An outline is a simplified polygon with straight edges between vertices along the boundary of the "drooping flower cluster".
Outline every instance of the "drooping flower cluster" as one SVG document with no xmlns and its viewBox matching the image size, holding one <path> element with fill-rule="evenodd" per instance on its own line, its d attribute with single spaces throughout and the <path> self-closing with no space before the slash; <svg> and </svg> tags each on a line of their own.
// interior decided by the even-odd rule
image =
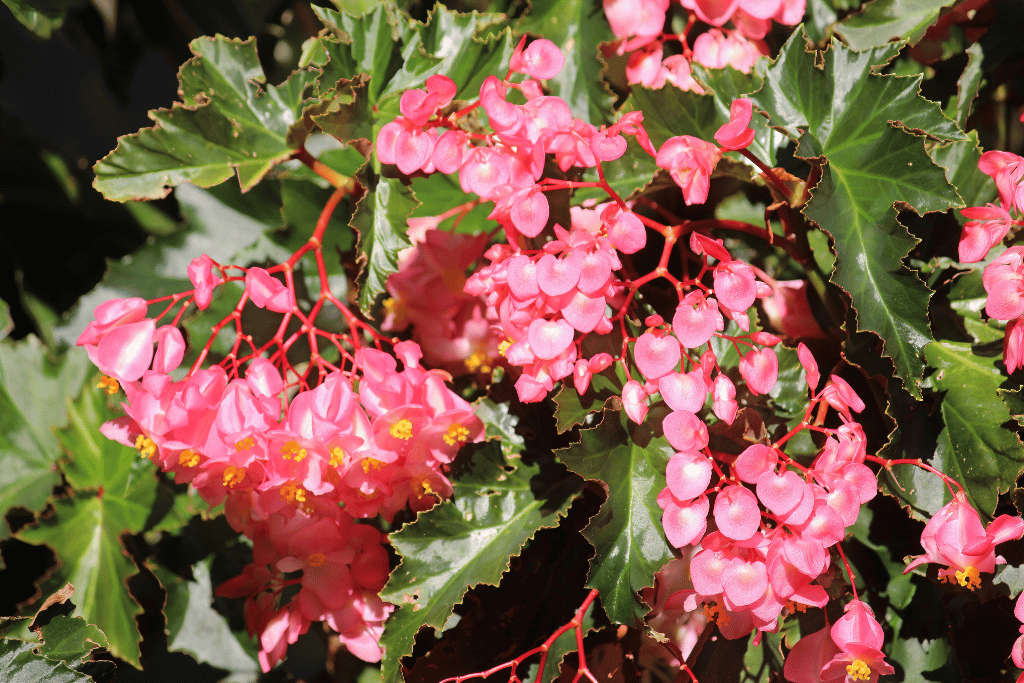
<svg viewBox="0 0 1024 683">
<path fill-rule="evenodd" d="M 665 32 L 667 14 L 670 8 L 670 0 L 604 0 L 604 10 L 614 35 L 620 39 L 615 48 L 620 55 L 629 53 L 626 75 L 629 82 L 657 89 L 669 83 L 681 89 L 703 94 L 703 90 L 692 77 L 692 61 L 707 68 L 719 69 L 728 65 L 747 74 L 759 56 L 769 54 L 764 40 L 774 21 L 786 25 L 796 25 L 803 19 L 806 0 L 682 0 L 681 5 L 687 12 L 686 28 L 679 34 Z M 693 39 L 690 32 L 698 19 L 711 27 Z"/>
<path fill-rule="evenodd" d="M 999 197 L 999 206 L 990 203 L 983 207 L 969 207 L 960 211 L 968 219 L 959 241 L 959 259 L 965 263 L 974 263 L 984 260 L 992 249 L 1001 242 L 1015 226 L 1024 225 L 1024 158 L 1005 151 L 987 151 L 980 156 L 979 169 L 995 181 Z M 1021 247 L 1011 247 L 996 258 L 983 272 L 983 282 L 987 293 L 986 312 L 992 318 L 1007 321 L 1004 340 L 1004 363 L 1010 373 L 1024 366 L 1024 264 Z"/>
<path fill-rule="evenodd" d="M 185 342 L 175 323 L 159 325 L 147 313 L 152 302 L 131 298 L 105 302 L 96 309 L 96 317 L 77 341 L 106 376 L 100 384 L 112 394 L 123 388 L 125 416 L 103 425 L 104 435 L 135 448 L 181 482 L 191 483 L 209 505 L 224 504 L 228 522 L 253 541 L 254 561 L 240 576 L 221 586 L 220 594 L 247 598 L 246 617 L 250 632 L 259 637 L 261 666 L 267 671 L 314 621 L 325 621 L 352 652 L 367 661 L 379 661 L 382 624 L 393 608 L 378 598 L 390 570 L 383 533 L 355 519 L 380 516 L 389 521 L 402 508 L 427 509 L 453 492 L 444 471 L 464 443 L 481 440 L 483 428 L 470 405 L 445 386 L 444 375 L 420 367 L 421 349 L 414 341 L 395 344 L 394 351 L 405 367 L 399 372 L 395 355 L 353 343 L 349 368 L 333 367 L 321 359 L 321 373 L 312 386 L 288 364 L 285 377 L 278 368 L 284 351 L 263 358 L 264 348 L 244 356 L 234 352 L 221 364 L 189 370 L 181 380 L 171 377 L 184 358 Z M 171 297 L 174 304 L 208 306 L 214 287 L 227 279 L 244 280 L 247 289 L 235 312 L 247 301 L 296 316 L 294 291 L 261 268 L 247 268 L 244 276 L 227 276 L 227 269 L 202 256 L 188 269 L 196 290 Z M 286 601 L 281 598 L 284 588 L 298 585 L 298 591 Z"/>
<path fill-rule="evenodd" d="M 809 416 L 820 402 L 836 408 L 843 425 L 835 429 L 816 427 L 827 435 L 823 450 L 809 469 L 788 459 L 779 445 L 752 444 L 730 463 L 716 460 L 707 448 L 707 428 L 688 417 L 689 432 L 698 436 L 688 444 L 672 443 L 681 450 L 670 458 L 666 475 L 668 485 L 659 496 L 666 533 L 671 543 L 679 548 L 700 543 L 701 548 L 690 561 L 693 590 L 681 591 L 669 601 L 692 609 L 704 602 L 705 612 L 727 638 L 743 637 L 754 629 L 773 632 L 784 609 L 794 612 L 798 605 L 822 607 L 829 599 L 823 587 L 813 582 L 831 566 L 830 548 L 845 537 L 846 529 L 856 521 L 861 506 L 876 495 L 875 476 L 865 464 L 865 439 L 861 426 L 852 419 L 851 411 L 861 411 L 864 405 L 844 380 L 834 374 L 819 393 L 814 391 L 820 380 L 814 359 L 802 344 L 799 353 L 812 394 Z M 717 529 L 707 534 L 707 518 L 710 509 Z"/>
</svg>

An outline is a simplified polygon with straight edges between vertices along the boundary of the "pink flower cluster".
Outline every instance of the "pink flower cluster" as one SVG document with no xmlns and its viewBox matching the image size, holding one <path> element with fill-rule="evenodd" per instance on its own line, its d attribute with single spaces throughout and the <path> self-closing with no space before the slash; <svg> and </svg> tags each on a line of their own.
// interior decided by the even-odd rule
<svg viewBox="0 0 1024 683">
<path fill-rule="evenodd" d="M 691 439 L 668 438 L 678 452 L 670 458 L 666 472 L 667 486 L 659 496 L 666 536 L 676 548 L 701 544 L 689 567 L 694 590 L 682 590 L 669 601 L 692 609 L 704 602 L 707 616 L 717 623 L 724 636 L 731 639 L 748 635 L 752 630 L 775 631 L 782 610 L 796 611 L 796 605 L 821 607 L 829 600 L 824 588 L 815 582 L 830 566 L 830 548 L 845 537 L 846 529 L 856 522 L 861 505 L 873 498 L 877 489 L 874 474 L 866 465 L 865 437 L 860 424 L 852 420 L 851 411 L 861 411 L 865 406 L 845 381 L 834 374 L 819 393 L 814 391 L 820 380 L 815 360 L 802 344 L 799 353 L 812 394 L 809 416 L 821 402 L 836 409 L 843 424 L 836 429 L 815 427 L 827 435 L 822 451 L 809 469 L 787 458 L 779 445 L 753 444 L 730 463 L 726 457 L 719 461 L 708 448 L 707 428 L 691 413 L 685 413 L 683 433 Z M 710 510 L 717 530 L 706 533 Z M 666 418 L 666 435 L 670 435 L 669 418 Z"/>
<path fill-rule="evenodd" d="M 397 271 L 389 276 L 386 285 L 390 297 L 384 301 L 386 316 L 381 326 L 384 331 L 404 331 L 412 327 L 413 338 L 422 348 L 425 363 L 431 366 L 444 368 L 456 376 L 471 373 L 489 374 L 502 358 L 497 350 L 501 339 L 495 334 L 493 325 L 498 321 L 490 315 L 481 297 L 468 294 L 464 289 L 467 269 L 480 259 L 487 244 L 487 235 L 471 236 L 436 229 L 432 220 L 410 219 L 410 224 L 417 224 L 408 231 L 414 245 L 400 252 Z"/>
<path fill-rule="evenodd" d="M 543 95 L 538 79 L 552 78 L 564 65 L 564 55 L 550 40 L 538 39 L 524 49 L 522 41 L 512 56 L 510 71 L 529 76 L 522 84 L 487 76 L 479 91 L 479 100 L 467 109 L 482 106 L 493 134 L 471 133 L 460 129 L 456 121 L 464 112 L 443 116 L 438 113 L 455 96 L 455 85 L 448 77 L 437 75 L 427 80 L 426 91 L 408 90 L 400 100 L 401 116 L 381 129 L 375 147 L 380 162 L 394 164 L 405 174 L 439 171 L 446 174 L 458 173 L 461 189 L 496 204 L 490 216 L 505 228 L 510 243 L 516 243 L 520 236 L 535 237 L 547 226 L 550 208 L 543 185 L 538 184 L 543 174 L 546 155 L 550 154 L 563 172 L 571 167 L 587 168 L 621 157 L 627 145 L 624 135 L 633 135 L 653 157 L 654 151 L 641 124 L 642 115 L 634 111 L 609 128 L 598 128 L 574 117 L 562 98 Z M 518 89 L 527 101 L 522 106 L 506 99 L 511 89 Z"/>
<path fill-rule="evenodd" d="M 557 239 L 549 242 L 541 250 L 524 252 L 507 245 L 494 245 L 485 253 L 490 263 L 477 271 L 465 282 L 466 293 L 482 297 L 488 308 L 487 317 L 498 320 L 502 342 L 501 352 L 510 365 L 524 368 L 515 385 L 521 401 L 538 401 L 544 398 L 558 380 L 573 374 L 578 388 L 585 391 L 592 373 L 608 367 L 612 359 L 606 355 L 584 361 L 579 359 L 575 335 L 593 332 L 604 334 L 614 329 L 607 315 L 608 306 L 622 305 L 623 286 L 613 273 L 621 268 L 615 245 L 632 252 L 642 247 L 646 236 L 643 226 L 634 213 L 621 211 L 614 203 L 599 209 L 572 208 L 572 225 L 569 232 L 556 225 Z"/>
<path fill-rule="evenodd" d="M 696 62 L 707 68 L 718 69 L 727 65 L 748 74 L 758 56 L 769 54 L 764 40 L 774 21 L 786 25 L 797 25 L 805 12 L 805 0 L 681 0 L 682 7 L 691 13 L 684 32 L 680 34 L 666 34 L 664 29 L 670 5 L 669 0 L 604 0 L 604 9 L 612 31 L 620 40 L 616 47 L 618 54 L 630 53 L 626 69 L 628 82 L 656 89 L 670 83 L 681 89 L 703 94 L 703 90 L 692 77 L 691 62 Z M 691 48 L 689 32 L 697 19 L 712 27 L 692 40 Z M 677 42 L 682 46 L 673 53 L 666 54 L 666 48 Z"/>
<path fill-rule="evenodd" d="M 379 639 L 391 607 L 378 598 L 390 570 L 382 532 L 354 520 L 379 516 L 387 520 L 406 507 L 423 511 L 453 492 L 444 472 L 464 443 L 482 440 L 483 426 L 470 405 L 445 386 L 445 374 L 420 368 L 421 348 L 413 341 L 396 344 L 393 350 L 405 366 L 399 371 L 395 356 L 373 348 L 356 348 L 351 371 L 335 371 L 321 376 L 316 386 L 294 392 L 273 362 L 256 354 L 222 365 L 193 370 L 177 381 L 172 376 L 184 357 L 185 342 L 176 325 L 159 325 L 147 315 L 149 301 L 133 298 L 105 302 L 96 309 L 96 318 L 77 340 L 107 377 L 100 383 L 112 393 L 123 387 L 125 416 L 102 426 L 107 437 L 135 448 L 181 482 L 191 483 L 211 506 L 223 503 L 230 525 L 253 540 L 254 561 L 242 575 L 222 586 L 221 594 L 246 598 L 246 623 L 259 640 L 261 665 L 267 671 L 314 621 L 325 621 L 354 654 L 371 662 L 381 659 Z M 292 290 L 255 267 L 246 276 L 247 294 L 271 308 L 294 301 Z M 282 604 L 282 590 L 297 585 L 299 591 Z M 201 256 L 196 272 L 207 272 Z"/>
</svg>

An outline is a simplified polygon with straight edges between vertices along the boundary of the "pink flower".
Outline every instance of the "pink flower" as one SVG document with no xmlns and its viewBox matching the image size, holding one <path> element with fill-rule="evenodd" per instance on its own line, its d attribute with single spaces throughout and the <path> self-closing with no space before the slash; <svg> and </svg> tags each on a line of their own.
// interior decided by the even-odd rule
<svg viewBox="0 0 1024 683">
<path fill-rule="evenodd" d="M 213 275 L 213 269 L 216 264 L 208 255 L 204 254 L 192 260 L 187 270 L 189 278 L 195 288 L 194 294 L 196 306 L 201 310 L 205 310 L 211 302 L 213 289 L 221 281 Z"/>
<path fill-rule="evenodd" d="M 985 207 L 971 207 L 961 210 L 962 215 L 970 219 L 964 226 L 958 249 L 958 253 L 961 263 L 973 263 L 983 260 L 987 255 L 990 249 L 1001 241 L 1007 234 L 1012 224 L 1012 220 L 1008 212 L 1004 208 L 989 204 Z"/>
<path fill-rule="evenodd" d="M 912 561 L 904 573 L 923 563 L 930 562 L 947 566 L 938 572 L 941 580 L 955 582 L 972 590 L 980 585 L 980 572 L 992 573 L 997 565 L 1006 561 L 995 555 L 994 549 L 997 544 L 1024 536 L 1024 519 L 1007 515 L 998 516 L 986 530 L 982 525 L 979 514 L 967 501 L 966 496 L 962 491 L 958 491 L 951 502 L 942 507 L 928 522 L 922 534 L 921 543 L 926 552 Z"/>
<path fill-rule="evenodd" d="M 826 626 L 821 630 L 803 637 L 792 649 L 786 659 L 784 667 L 784 677 L 793 683 L 822 683 L 821 673 L 826 664 L 836 656 L 840 654 L 840 650 L 833 642 L 829 627 L 826 620 Z"/>
<path fill-rule="evenodd" d="M 657 166 L 669 171 L 672 178 L 682 189 L 685 203 L 689 205 L 705 203 L 708 195 L 710 184 L 710 177 L 722 155 L 722 151 L 713 144 L 692 136 L 685 135 L 671 138 L 663 144 L 656 157 Z"/>
<path fill-rule="evenodd" d="M 746 148 L 753 140 L 755 133 L 749 126 L 752 114 L 752 101 L 748 98 L 738 98 L 733 101 L 730 108 L 730 121 L 718 129 L 714 136 L 724 150 L 736 150 Z"/>
<path fill-rule="evenodd" d="M 1024 669 L 1024 623 L 1019 630 L 1022 635 L 1017 638 L 1011 651 L 1011 657 L 1014 664 L 1017 668 Z M 1015 605 L 1014 614 L 1018 621 L 1024 622 L 1024 592 L 1018 598 Z M 1024 683 L 1024 671 L 1017 677 L 1017 683 Z"/>
<path fill-rule="evenodd" d="M 773 348 L 763 348 L 759 350 L 752 350 L 741 358 L 739 366 L 740 374 L 745 379 L 750 390 L 756 395 L 769 393 L 776 383 L 778 375 L 778 360 Z"/>
<path fill-rule="evenodd" d="M 842 679 L 849 681 L 866 681 L 874 683 L 881 674 L 888 675 L 894 673 L 894 668 L 884 661 L 884 655 L 880 649 L 884 639 L 882 630 L 866 604 L 858 600 L 854 600 L 846 606 L 846 613 L 832 626 L 831 635 L 833 641 L 840 651 L 825 665 L 820 674 L 821 682 Z"/>
<path fill-rule="evenodd" d="M 538 39 L 531 42 L 525 50 L 521 51 L 517 48 L 510 61 L 509 68 L 514 71 L 525 74 L 540 80 L 550 79 L 558 74 L 564 64 L 565 58 L 561 50 L 552 42 L 546 39 Z"/>
<path fill-rule="evenodd" d="M 269 274 L 267 270 L 257 267 L 248 268 L 245 280 L 246 291 L 252 301 L 256 306 L 280 313 L 284 313 L 293 309 L 295 305 L 294 298 L 290 289 L 286 288 L 284 284 Z"/>
<path fill-rule="evenodd" d="M 770 325 L 786 336 L 797 338 L 825 338 L 826 334 L 821 328 L 812 312 L 808 301 L 806 280 L 777 280 L 773 286 L 773 294 L 761 301 Z"/>
</svg>

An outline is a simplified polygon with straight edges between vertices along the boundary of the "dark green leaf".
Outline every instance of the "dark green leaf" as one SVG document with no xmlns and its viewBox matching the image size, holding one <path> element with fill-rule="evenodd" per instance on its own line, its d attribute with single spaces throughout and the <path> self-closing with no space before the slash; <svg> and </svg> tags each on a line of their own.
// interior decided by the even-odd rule
<svg viewBox="0 0 1024 683">
<path fill-rule="evenodd" d="M 376 297 L 384 291 L 387 277 L 397 270 L 398 253 L 403 249 L 412 246 L 407 236 L 407 219 L 417 203 L 409 188 L 395 178 L 380 178 L 375 187 L 361 198 L 350 225 L 360 234 L 359 247 L 362 270 L 358 302 L 362 311 L 370 311 Z"/>
<path fill-rule="evenodd" d="M 574 498 L 580 484 L 576 478 L 564 475 L 553 481 L 540 480 L 540 468 L 519 463 L 514 471 L 508 472 L 497 444 L 489 444 L 477 450 L 468 470 L 455 481 L 453 499 L 417 516 L 417 520 L 391 535 L 391 541 L 404 560 L 392 574 L 381 597 L 399 606 L 386 624 L 382 644 L 386 647 L 383 668 L 384 683 L 393 683 L 400 679 L 400 659 L 411 651 L 414 637 L 423 625 L 440 630 L 469 587 L 481 584 L 497 585 L 511 557 L 518 555 L 523 545 L 541 528 L 556 526 Z"/>
<path fill-rule="evenodd" d="M 966 126 L 966 122 L 971 112 L 972 106 L 980 88 L 983 76 L 982 64 L 984 53 L 980 44 L 976 43 L 966 50 L 968 57 L 968 63 L 957 83 L 956 114 L 956 122 L 962 128 Z"/>
<path fill-rule="evenodd" d="M 134 618 L 143 611 L 128 593 L 127 579 L 138 571 L 120 543 L 121 533 L 140 531 L 147 517 L 155 495 L 155 478 L 136 478 L 137 485 L 123 498 L 113 493 L 102 495 L 88 494 L 56 502 L 53 513 L 35 526 L 22 530 L 17 536 L 26 542 L 49 545 L 62 564 L 45 582 L 44 587 L 52 588 L 70 581 L 75 587 L 75 615 L 97 625 L 107 636 L 111 652 L 134 665 L 139 666 L 139 643 L 141 639 Z"/>
<path fill-rule="evenodd" d="M 57 662 L 33 653 L 35 643 L 4 639 L 0 642 L 0 679 L 8 683 L 92 683 L 93 679 L 87 675 L 76 672 L 61 662 Z"/>
<path fill-rule="evenodd" d="M 231 672 L 226 680 L 232 683 L 244 683 L 258 678 L 260 667 L 254 656 L 243 647 L 231 630 L 225 618 L 211 607 L 214 597 L 210 574 L 210 558 L 196 564 L 193 569 L 194 581 L 187 581 L 166 570 L 157 570 L 158 577 L 167 591 L 167 601 L 165 612 L 167 616 L 168 650 L 188 652 L 199 661 Z"/>
<path fill-rule="evenodd" d="M 219 184 L 235 173 L 243 191 L 254 187 L 272 167 L 287 159 L 301 145 L 303 134 L 296 137 L 289 135 L 294 124 L 300 120 L 304 100 L 317 75 L 315 70 L 297 71 L 279 86 L 267 85 L 256 52 L 255 39 L 243 41 L 220 37 L 195 39 L 190 45 L 195 57 L 181 67 L 180 91 L 184 100 L 169 110 L 156 110 L 149 114 L 158 125 L 120 139 L 117 149 L 95 165 L 95 187 L 109 199 L 120 201 L 158 198 L 166 195 L 169 187 L 189 181 L 204 188 Z"/>
<path fill-rule="evenodd" d="M 566 60 L 561 72 L 547 83 L 553 94 L 564 99 L 575 116 L 596 126 L 608 122 L 614 98 L 601 76 L 605 64 L 599 57 L 599 47 L 602 43 L 615 41 L 615 37 L 599 3 L 589 0 L 531 0 L 529 10 L 516 26 L 517 33 L 529 33 L 550 40 L 562 48 Z"/>
<path fill-rule="evenodd" d="M 596 550 L 586 587 L 599 590 L 603 608 L 612 622 L 632 625 L 643 619 L 649 609 L 639 598 L 639 591 L 653 584 L 654 575 L 674 555 L 664 536 L 661 523 L 662 511 L 655 501 L 659 492 L 665 488 L 664 471 L 673 450 L 664 437 L 650 432 L 651 417 L 642 425 L 632 424 L 624 413 L 606 410 L 601 424 L 593 429 L 582 430 L 580 443 L 558 452 L 559 458 L 573 471 L 587 479 L 603 482 L 609 496 L 583 533 Z"/>
<path fill-rule="evenodd" d="M 866 5 L 863 10 L 848 17 L 837 25 L 835 30 L 852 48 L 861 50 L 901 40 L 914 44 L 923 36 L 928 27 L 937 20 L 943 7 L 953 4 L 952 0 L 874 0 Z"/>
<path fill-rule="evenodd" d="M 89 362 L 85 352 L 76 349 L 54 361 L 36 338 L 31 336 L 17 343 L 0 342 L 0 510 L 4 513 L 12 507 L 20 506 L 34 512 L 44 506 L 54 487 L 60 485 L 62 479 L 54 466 L 61 453 L 54 429 L 67 423 L 65 400 L 81 389 Z M 7 524 L 0 524 L 0 539 L 9 536 Z"/>
<path fill-rule="evenodd" d="M 930 146 L 929 154 L 933 161 L 946 170 L 946 176 L 950 183 L 955 186 L 964 203 L 968 206 L 982 206 L 995 198 L 997 193 L 995 184 L 990 178 L 979 171 L 978 164 L 981 154 L 977 139 L 978 131 L 971 131 L 969 135 L 970 139 L 965 141 L 957 141 L 943 145 Z M 957 217 L 963 225 L 967 220 L 956 211 Z"/>
<path fill-rule="evenodd" d="M 94 397 L 97 390 L 87 388 L 79 399 L 71 405 L 73 416 L 71 427 L 61 434 L 62 445 L 71 451 L 70 477 L 86 486 L 99 485 L 98 491 L 56 501 L 53 513 L 17 534 L 23 541 L 51 546 L 59 561 L 59 566 L 44 582 L 43 593 L 52 592 L 69 581 L 75 588 L 75 615 L 98 627 L 106 634 L 111 652 L 137 666 L 139 662 L 138 644 L 141 640 L 135 621 L 142 609 L 129 594 L 126 580 L 137 571 L 134 563 L 127 555 L 120 541 L 121 534 L 141 532 L 151 512 L 158 488 L 152 463 L 138 456 L 135 450 L 115 443 L 111 448 L 98 432 L 100 424 L 114 413 Z"/>
<path fill-rule="evenodd" d="M 938 369 L 931 386 L 944 393 L 940 407 L 951 448 L 939 469 L 963 484 L 970 501 L 982 514 L 990 517 L 996 506 L 998 494 L 1010 490 L 1024 466 L 1024 447 L 1014 430 L 1004 428 L 1012 416 L 996 391 L 1006 377 L 995 364 L 1001 358 L 998 348 L 994 355 L 981 356 L 977 347 L 955 342 L 936 342 L 928 346 L 926 353 L 929 365 Z"/>
<path fill-rule="evenodd" d="M 59 660 L 75 666 L 93 650 L 99 647 L 108 647 L 107 639 L 99 628 L 78 617 L 57 615 L 46 625 L 39 629 L 40 637 L 43 643 L 39 648 L 39 654 L 53 660 Z"/>
<path fill-rule="evenodd" d="M 922 140 L 904 131 L 918 131 L 940 140 L 966 140 L 953 122 L 945 118 L 936 104 L 919 97 L 919 78 L 898 78 L 873 75 L 873 69 L 894 57 L 897 48 L 890 46 L 857 53 L 834 41 L 832 49 L 823 54 L 824 70 L 817 68 L 814 54 L 805 52 L 802 41 L 795 35 L 785 46 L 776 62 L 767 70 L 765 86 L 754 98 L 771 117 L 771 124 L 782 127 L 799 142 L 798 154 L 803 157 L 826 157 L 822 177 L 804 213 L 834 238 L 837 263 L 832 280 L 851 295 L 859 327 L 877 333 L 885 343 L 884 353 L 894 361 L 898 375 L 913 396 L 921 397 L 917 384 L 923 372 L 922 350 L 931 339 L 928 317 L 929 289 L 901 262 L 916 242 L 896 219 L 895 203 L 906 203 L 920 214 L 962 205 L 959 197 L 925 152 Z M 864 103 L 851 108 L 850 102 Z"/>
</svg>

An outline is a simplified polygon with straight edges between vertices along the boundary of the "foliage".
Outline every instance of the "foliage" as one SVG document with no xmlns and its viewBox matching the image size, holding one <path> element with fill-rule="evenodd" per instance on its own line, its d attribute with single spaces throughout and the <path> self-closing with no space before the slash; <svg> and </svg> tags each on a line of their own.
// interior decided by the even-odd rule
<svg viewBox="0 0 1024 683">
<path fill-rule="evenodd" d="M 139 680 L 173 659 L 211 679 L 254 680 L 260 676 L 395 681 L 577 678 L 780 680 L 807 663 L 804 640 L 839 620 L 877 619 L 885 644 L 851 642 L 842 630 L 827 637 L 850 676 L 886 673 L 890 664 L 903 680 L 1010 680 L 1019 624 L 1005 590 L 986 568 L 994 552 L 1010 565 L 996 576 L 1015 595 L 1020 591 L 1023 524 L 1017 482 L 1024 468 L 1020 51 L 1008 34 L 1018 10 L 1005 1 L 806 0 L 801 24 L 781 10 L 749 41 L 755 20 L 708 20 L 714 2 L 493 2 L 463 12 L 464 3 L 351 3 L 182 7 L 191 56 L 176 53 L 178 100 L 157 107 L 87 173 L 11 125 L 20 170 L 0 174 L 0 201 L 41 212 L 58 198 L 70 225 L 14 254 L 15 275 L 0 292 L 0 537 L 12 597 L 4 600 L 0 676 L 4 680 Z M 49 49 L 111 4 L 2 0 L 12 19 Z M 131 239 L 103 239 L 104 251 L 48 262 L 48 241 L 61 245 L 132 226 Z M 247 17 L 236 37 L 218 34 L 220 10 Z M 957 526 L 956 542 L 927 540 L 943 524 Z M 122 317 L 104 327 L 104 301 L 117 300 Z M 61 277 L 80 279 L 79 292 L 64 292 Z"/>
</svg>

